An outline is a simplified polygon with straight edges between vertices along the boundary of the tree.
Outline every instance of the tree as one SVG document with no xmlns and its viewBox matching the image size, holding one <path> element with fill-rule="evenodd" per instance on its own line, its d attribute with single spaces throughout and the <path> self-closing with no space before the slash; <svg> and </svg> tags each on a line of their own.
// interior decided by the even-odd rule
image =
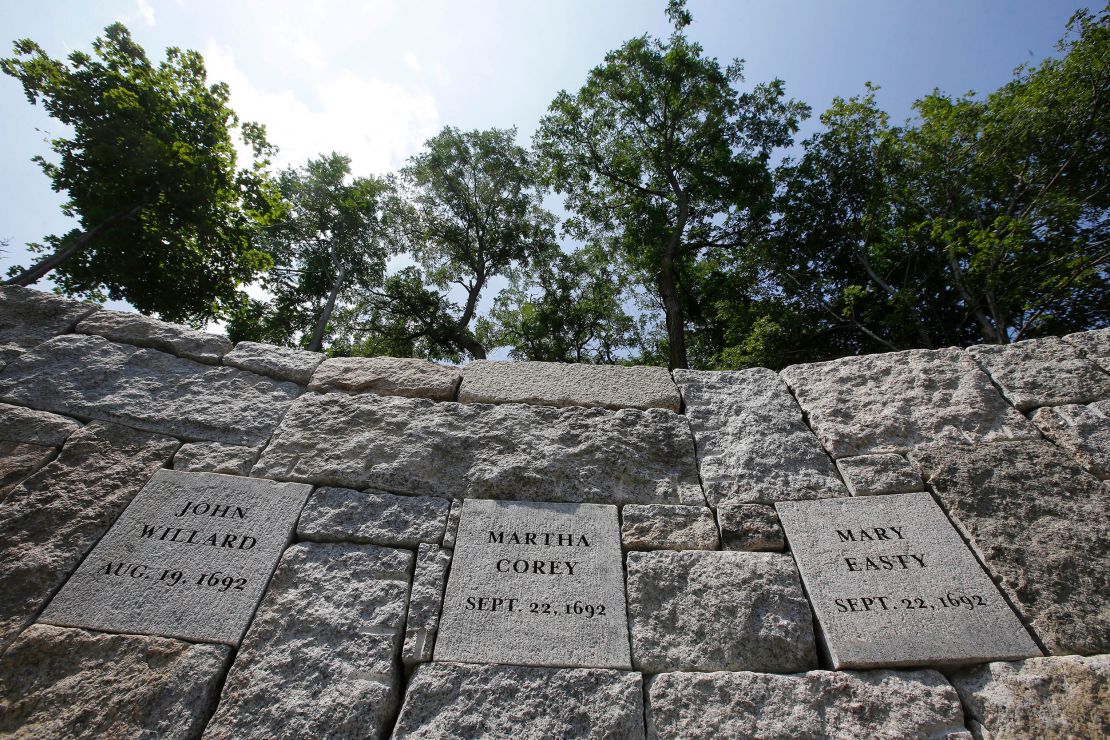
<svg viewBox="0 0 1110 740">
<path fill-rule="evenodd" d="M 788 145 L 808 107 L 785 99 L 782 81 L 758 85 L 750 92 L 738 93 L 734 86 L 744 80 L 740 60 L 724 68 L 682 33 L 692 20 L 682 0 L 670 0 L 667 11 L 675 30 L 665 42 L 642 35 L 606 55 L 604 63 L 590 72 L 584 86 L 574 97 L 563 91 L 553 101 L 536 134 L 535 145 L 545 163 L 549 179 L 574 214 L 567 231 L 582 239 L 606 240 L 625 263 L 659 299 L 665 317 L 669 366 L 688 367 L 686 334 L 688 313 L 700 300 L 685 278 L 705 251 L 735 250 L 749 243 L 769 225 L 773 184 L 767 164 L 773 148 Z"/>
<path fill-rule="evenodd" d="M 267 254 L 251 245 L 256 227 L 272 218 L 274 203 L 264 173 L 268 151 L 262 126 L 244 123 L 240 132 L 254 150 L 256 162 L 248 170 L 238 170 L 231 132 L 239 123 L 228 104 L 229 90 L 225 84 L 207 85 L 203 58 L 196 52 L 169 48 L 165 60 L 155 67 L 124 26 L 116 22 L 92 43 L 94 55 L 74 51 L 66 62 L 55 60 L 30 39 L 15 42 L 14 57 L 0 60 L 0 69 L 20 81 L 31 104 L 41 102 L 50 115 L 73 130 L 72 136 L 53 139 L 50 145 L 58 161 L 35 157 L 56 191 L 67 193 L 63 213 L 78 220 L 80 227 L 30 247 L 45 257 L 29 269 L 15 270 L 7 284 L 30 285 L 49 273 L 65 294 L 126 300 L 141 312 L 156 313 L 169 320 L 200 323 L 225 313 L 242 300 L 238 288 L 270 264 Z"/>
<path fill-rule="evenodd" d="M 311 351 L 321 351 L 338 304 L 355 302 L 364 292 L 382 285 L 388 253 L 382 238 L 379 208 L 389 185 L 382 179 L 370 177 L 351 178 L 349 157 L 336 153 L 309 160 L 305 167 L 288 169 L 280 175 L 279 188 L 285 207 L 284 216 L 264 231 L 262 242 L 276 262 L 262 283 L 274 296 L 269 306 L 254 304 L 231 325 L 231 334 L 238 338 L 251 338 L 290 344 L 298 341 Z"/>
</svg>

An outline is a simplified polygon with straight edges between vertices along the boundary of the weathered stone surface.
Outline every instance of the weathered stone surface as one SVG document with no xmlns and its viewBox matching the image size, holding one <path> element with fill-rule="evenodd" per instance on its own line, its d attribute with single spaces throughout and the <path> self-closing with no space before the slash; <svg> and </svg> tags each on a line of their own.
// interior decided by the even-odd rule
<svg viewBox="0 0 1110 740">
<path fill-rule="evenodd" d="M 967 737 L 958 696 L 942 675 L 935 671 L 898 672 L 884 670 L 863 672 L 814 671 L 798 675 L 776 675 L 750 672 L 666 673 L 648 679 L 647 726 L 649 738 L 736 737 L 787 740 L 798 738 L 879 738 L 888 740 Z"/>
<path fill-rule="evenodd" d="M 950 677 L 967 710 L 969 722 L 977 738 L 984 740 L 1018 737 L 1033 737 L 1048 740 L 1071 738 L 1094 738 L 1110 736 L 1110 655 L 1083 658 L 1076 656 L 1037 658 L 1014 662 L 998 662 L 963 670 Z"/>
<path fill-rule="evenodd" d="M 847 492 L 833 465 L 803 421 L 800 409 L 777 374 L 763 367 L 735 372 L 720 372 L 676 370 L 674 374 L 685 404 L 685 412 L 695 435 L 699 468 L 707 499 L 713 507 L 726 500 L 748 503 L 768 503 L 785 500 L 846 496 Z"/>
<path fill-rule="evenodd" d="M 54 294 L 16 286 L 0 286 L 0 366 L 17 358 L 24 351 L 30 349 L 56 335 L 70 332 L 81 319 L 99 309 L 99 305 L 68 300 Z"/>
<path fill-rule="evenodd" d="M 345 357 L 326 359 L 312 375 L 309 385 L 310 390 L 321 392 L 337 390 L 355 393 L 368 392 L 388 396 L 402 396 L 445 401 L 453 401 L 461 376 L 458 368 L 440 365 L 418 358 L 366 357 Z"/>
<path fill-rule="evenodd" d="M 1102 401 L 1088 405 L 1067 405 L 1040 409 L 1033 415 L 1032 420 L 1047 438 L 1073 455 L 1085 469 L 1100 479 L 1110 479 L 1110 401 Z"/>
<path fill-rule="evenodd" d="M 1102 329 L 1066 335 L 1063 339 L 1079 350 L 1082 356 L 1093 361 L 1105 370 L 1110 373 L 1110 327 Z"/>
<path fill-rule="evenodd" d="M 225 444 L 217 442 L 184 443 L 174 456 L 173 465 L 175 470 L 191 472 L 207 472 L 246 476 L 257 459 L 261 448 Z"/>
<path fill-rule="evenodd" d="M 100 541 L 44 611 L 39 621 L 56 625 L 171 637 L 237 645 L 246 629 L 280 555 L 291 538 L 298 514 L 310 491 L 310 486 L 216 474 L 158 470 Z"/>
<path fill-rule="evenodd" d="M 285 552 L 227 678 L 217 711 L 206 730 L 205 738 L 224 740 L 253 737 L 381 737 L 386 732 L 399 702 L 398 657 L 413 555 L 407 551 L 355 545 L 298 543 Z"/>
<path fill-rule="evenodd" d="M 434 655 L 436 660 L 569 667 L 630 668 L 629 647 L 617 509 L 610 505 L 512 502 L 469 499 L 464 502 Z"/>
<path fill-rule="evenodd" d="M 72 434 L 58 458 L 14 488 L 0 507 L 0 594 L 0 650 L 4 649 L 22 628 L 30 622 L 155 471 L 171 459 L 178 441 L 109 424 L 93 423 Z"/>
<path fill-rule="evenodd" d="M 732 502 L 725 502 L 718 507 L 717 514 L 722 540 L 723 549 L 741 551 L 758 551 L 781 552 L 785 549 L 785 538 L 774 506 L 757 504 L 743 504 Z"/>
<path fill-rule="evenodd" d="M 877 497 L 781 503 L 776 506 L 820 629 L 823 647 L 834 669 L 857 668 L 958 665 L 1042 655 L 1022 624 L 929 493 L 909 493 Z"/>
<path fill-rule="evenodd" d="M 474 737 L 522 740 L 579 737 L 633 740 L 644 737 L 642 678 L 638 673 L 592 669 L 559 669 L 497 665 L 486 666 L 436 662 L 419 665 L 410 681 L 403 706 L 394 731 L 394 738 L 423 738 Z"/>
<path fill-rule="evenodd" d="M 448 571 L 453 553 L 436 545 L 421 544 L 418 550 L 409 601 L 401 660 L 408 666 L 432 660 Z"/>
<path fill-rule="evenodd" d="M 793 560 L 789 556 L 769 553 L 683 551 L 628 552 L 627 557 L 627 582 L 633 665 L 643 672 L 746 670 L 790 673 L 818 667 L 811 616 Z"/>
<path fill-rule="evenodd" d="M 35 624 L 22 633 L 0 660 L 0 736 L 16 738 L 122 738 L 127 737 L 191 739 L 199 736 L 215 704 L 222 674 L 231 656 L 227 646 L 196 644 L 161 638 L 104 634 Z"/>
<path fill-rule="evenodd" d="M 425 496 L 399 496 L 373 490 L 363 491 L 341 488 L 321 487 L 313 493 L 300 517 L 297 530 L 299 539 L 322 542 L 351 542 L 392 546 L 415 547 L 421 543 L 438 543 L 442 541 L 450 503 L 447 499 Z"/>
<path fill-rule="evenodd" d="M 668 371 L 661 367 L 575 364 L 548 362 L 520 362 L 476 360 L 463 367 L 458 400 L 463 403 L 524 403 L 537 405 L 599 407 L 610 409 L 632 408 L 636 409 L 661 408 L 679 412 L 681 402 L 678 391 Z"/>
<path fill-rule="evenodd" d="M 57 452 L 55 448 L 32 444 L 25 444 L 0 441 L 0 503 L 4 500 L 9 492 L 28 476 L 52 460 Z"/>
<path fill-rule="evenodd" d="M 1006 440 L 1040 438 L 1035 428 L 1004 400 L 970 354 L 950 347 L 942 350 L 918 350 L 842 358 L 834 361 L 787 367 L 782 374 L 798 399 L 820 441 L 834 458 L 892 452 L 905 452 L 917 447 L 950 444 L 975 444 Z"/>
<path fill-rule="evenodd" d="M 219 364 L 222 357 L 233 347 L 226 336 L 199 331 L 188 326 L 170 323 L 137 313 L 107 310 L 101 310 L 81 321 L 76 328 L 76 332 L 98 335 L 114 342 L 157 349 L 185 358 L 208 364 Z"/>
<path fill-rule="evenodd" d="M 704 507 L 665 505 L 638 505 L 630 504 L 623 507 L 621 513 L 622 524 L 621 537 L 624 548 L 642 550 L 664 549 L 679 550 L 719 550 L 720 540 L 716 522 L 712 510 Z"/>
<path fill-rule="evenodd" d="M 575 502 L 705 504 L 694 465 L 693 443 L 684 419 L 669 411 L 655 409 L 646 411 L 540 407 L 512 404 L 494 406 L 431 402 L 419 399 L 331 393 L 303 395 L 292 405 L 251 475 L 357 488 L 372 487 L 398 492 L 456 498 L 493 498 Z"/>
<path fill-rule="evenodd" d="M 443 547 L 451 549 L 455 547 L 459 520 L 461 515 L 462 499 L 452 499 L 451 506 L 442 543 Z"/>
<path fill-rule="evenodd" d="M 1021 412 L 1044 406 L 1087 403 L 1110 397 L 1110 376 L 1091 360 L 1084 359 L 1078 349 L 1060 337 L 1046 337 L 1002 345 L 982 345 L 970 347 L 966 350 L 975 357 L 1001 389 L 1006 398 Z"/>
<path fill-rule="evenodd" d="M 0 399 L 77 417 L 119 423 L 139 429 L 185 438 L 258 446 L 266 440 L 293 399 L 302 392 L 299 387 L 228 367 L 213 367 L 151 349 L 142 349 L 110 342 L 96 335 L 66 335 L 49 340 L 9 364 L 0 375 Z"/>
<path fill-rule="evenodd" d="M 1083 470 L 1066 453 L 1045 441 L 988 444 L 974 447 L 955 446 L 914 452 L 911 457 L 943 504 L 1028 623 L 1053 654 L 1110 652 L 1110 519 L 1110 488 Z"/>
<path fill-rule="evenodd" d="M 46 446 L 60 447 L 71 434 L 81 427 L 81 424 L 71 419 L 46 412 L 7 404 L 0 404 L 0 441 L 27 443 Z"/>
<path fill-rule="evenodd" d="M 837 466 L 850 492 L 855 496 L 894 494 L 924 491 L 924 485 L 920 476 L 909 461 L 901 455 L 892 453 L 841 458 L 837 460 Z"/>
<path fill-rule="evenodd" d="M 304 385 L 308 384 L 313 374 L 326 357 L 323 353 L 308 351 L 253 342 L 245 341 L 236 344 L 233 350 L 223 357 L 223 364 L 263 375 Z"/>
</svg>

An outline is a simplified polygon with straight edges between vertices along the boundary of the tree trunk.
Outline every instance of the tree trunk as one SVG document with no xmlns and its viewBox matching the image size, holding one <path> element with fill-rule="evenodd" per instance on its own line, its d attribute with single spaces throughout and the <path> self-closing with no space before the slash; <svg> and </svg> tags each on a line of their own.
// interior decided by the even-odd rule
<svg viewBox="0 0 1110 740">
<path fill-rule="evenodd" d="M 310 342 L 307 349 L 318 352 L 322 350 L 322 342 L 325 331 L 334 309 L 338 294 L 345 279 L 345 268 L 340 268 L 339 273 L 331 288 L 328 298 L 319 316 Z"/>
<path fill-rule="evenodd" d="M 669 255 L 665 255 L 661 261 L 658 285 L 664 307 L 668 341 L 669 363 L 670 369 L 684 369 L 688 367 L 688 363 L 684 337 L 684 317 L 682 307 L 678 297 L 673 258 Z"/>
<path fill-rule="evenodd" d="M 484 280 L 485 276 L 484 269 L 477 269 L 475 277 L 475 282 L 469 287 L 467 303 L 459 320 L 456 324 L 454 333 L 456 342 L 460 348 L 467 352 L 475 359 L 486 359 L 486 351 L 469 330 L 469 324 L 474 316 L 481 291 L 484 286 Z"/>
</svg>

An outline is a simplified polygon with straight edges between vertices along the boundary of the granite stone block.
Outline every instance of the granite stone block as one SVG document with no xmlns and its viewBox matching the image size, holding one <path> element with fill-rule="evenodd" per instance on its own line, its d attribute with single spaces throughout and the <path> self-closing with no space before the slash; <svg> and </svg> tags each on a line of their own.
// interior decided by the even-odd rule
<svg viewBox="0 0 1110 740">
<path fill-rule="evenodd" d="M 621 513 L 622 525 L 621 532 L 622 544 L 625 549 L 644 550 L 664 549 L 679 550 L 715 550 L 720 548 L 720 540 L 716 522 L 711 509 L 694 506 L 657 505 L 644 505 L 628 504 L 623 507 Z"/>
<path fill-rule="evenodd" d="M 430 496 L 400 496 L 372 490 L 362 491 L 342 488 L 320 487 L 312 494 L 300 517 L 297 530 L 299 539 L 320 542 L 351 542 L 392 546 L 415 547 L 422 543 L 438 543 L 442 541 L 450 505 L 449 500 Z"/>
<path fill-rule="evenodd" d="M 924 491 L 924 484 L 920 476 L 909 461 L 901 455 L 890 453 L 841 458 L 837 460 L 837 466 L 852 496 L 878 495 L 917 492 Z"/>
<path fill-rule="evenodd" d="M 234 349 L 223 357 L 223 364 L 281 380 L 307 385 L 310 381 L 314 372 L 324 360 L 326 356 L 322 353 L 245 341 L 236 344 Z"/>
<path fill-rule="evenodd" d="M 724 550 L 782 552 L 785 548 L 785 539 L 779 519 L 774 507 L 769 505 L 726 502 L 717 507 L 717 517 L 722 539 L 722 546 Z"/>
<path fill-rule="evenodd" d="M 447 522 L 442 542 L 444 548 L 452 549 L 455 545 L 459 520 L 460 519 L 463 499 L 452 499 Z"/>
<path fill-rule="evenodd" d="M 6 404 L 0 404 L 0 441 L 32 444 L 55 447 L 61 447 L 67 438 L 81 427 L 80 423 L 68 418 L 42 411 Z"/>
<path fill-rule="evenodd" d="M 367 392 L 387 396 L 400 396 L 445 401 L 453 401 L 462 375 L 456 367 L 440 365 L 417 358 L 365 357 L 328 358 L 315 370 L 309 383 L 309 389 L 319 392 L 342 391 L 353 393 Z"/>
<path fill-rule="evenodd" d="M 252 447 L 225 444 L 217 442 L 184 443 L 173 458 L 173 468 L 180 471 L 191 472 L 207 472 L 247 476 L 262 450 L 258 447 Z"/>
<path fill-rule="evenodd" d="M 402 662 L 409 667 L 431 660 L 437 635 L 448 570 L 451 563 L 452 551 L 431 544 L 421 544 L 418 549 L 406 619 L 405 636 L 402 651 Z"/>
<path fill-rule="evenodd" d="M 58 452 L 55 448 L 32 444 L 25 444 L 0 441 L 0 503 L 6 498 L 9 492 L 30 475 L 51 461 Z"/>
<path fill-rule="evenodd" d="M 30 349 L 56 335 L 71 332 L 79 321 L 100 308 L 97 304 L 69 300 L 54 294 L 16 286 L 0 286 L 0 365 L 11 362 L 23 352 Z"/>
<path fill-rule="evenodd" d="M 1046 337 L 1002 345 L 981 345 L 970 347 L 966 350 L 974 356 L 1000 388 L 1007 399 L 1020 411 L 1026 412 L 1037 407 L 1087 403 L 1110 397 L 1110 375 L 1092 361 L 1084 358 L 1078 349 L 1060 337 Z"/>
<path fill-rule="evenodd" d="M 1110 479 L 1110 401 L 1102 401 L 1087 405 L 1069 405 L 1038 409 L 1031 419 L 1045 436 L 1069 453 L 1090 473 L 1101 479 Z"/>
<path fill-rule="evenodd" d="M 1094 362 L 1110 373 L 1110 327 L 1100 329 L 1070 334 L 1062 338 L 1080 351 L 1081 356 Z"/>
<path fill-rule="evenodd" d="M 226 336 L 199 331 L 188 326 L 170 323 L 137 313 L 108 310 L 102 310 L 94 313 L 80 322 L 75 329 L 79 333 L 99 335 L 113 342 L 156 349 L 185 358 L 208 364 L 219 364 L 221 359 L 233 346 Z"/>
</svg>

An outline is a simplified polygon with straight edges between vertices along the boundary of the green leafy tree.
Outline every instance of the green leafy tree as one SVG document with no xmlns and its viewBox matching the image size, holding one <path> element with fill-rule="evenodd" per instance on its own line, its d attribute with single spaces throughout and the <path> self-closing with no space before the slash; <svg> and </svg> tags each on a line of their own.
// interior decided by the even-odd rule
<svg viewBox="0 0 1110 740">
<path fill-rule="evenodd" d="M 225 84 L 207 85 L 203 59 L 197 52 L 168 48 L 164 62 L 154 66 L 123 25 L 116 23 L 93 43 L 93 55 L 74 51 L 66 61 L 52 60 L 42 48 L 27 38 L 14 43 L 15 56 L 0 60 L 0 69 L 21 82 L 30 103 L 41 103 L 50 115 L 72 129 L 72 135 L 51 140 L 56 161 L 35 157 L 56 191 L 67 194 L 63 212 L 79 221 L 80 227 L 31 248 L 44 257 L 28 270 L 14 270 L 7 284 L 30 285 L 49 273 L 65 294 L 126 300 L 141 312 L 156 313 L 168 320 L 201 323 L 237 307 L 242 297 L 237 288 L 270 265 L 269 257 L 251 243 L 258 225 L 267 223 L 274 213 L 273 193 L 263 173 L 269 149 L 261 126 L 245 123 L 240 132 L 254 150 L 256 162 L 247 170 L 238 170 L 231 132 L 239 123 L 228 103 L 229 90 Z"/>
<path fill-rule="evenodd" d="M 548 177 L 575 216 L 566 224 L 570 233 L 583 240 L 604 240 L 659 301 L 665 319 L 668 365 L 680 368 L 689 366 L 686 335 L 689 316 L 699 306 L 698 284 L 689 276 L 704 253 L 741 249 L 764 231 L 770 222 L 773 182 L 767 163 L 774 148 L 790 144 L 801 119 L 809 112 L 805 105 L 784 99 L 784 85 L 779 79 L 742 93 L 735 88 L 744 79 L 740 60 L 722 68 L 716 59 L 704 57 L 702 47 L 688 39 L 682 30 L 692 22 L 682 0 L 672 0 L 666 9 L 675 29 L 666 42 L 642 35 L 606 55 L 604 63 L 591 71 L 578 94 L 559 93 L 541 123 L 534 142 L 546 165 Z"/>
</svg>

